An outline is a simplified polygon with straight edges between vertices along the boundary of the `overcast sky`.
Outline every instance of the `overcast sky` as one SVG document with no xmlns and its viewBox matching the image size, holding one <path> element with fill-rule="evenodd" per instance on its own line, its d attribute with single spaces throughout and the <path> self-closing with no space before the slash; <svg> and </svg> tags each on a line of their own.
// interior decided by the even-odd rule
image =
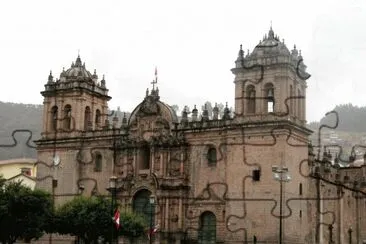
<svg viewBox="0 0 366 244">
<path fill-rule="evenodd" d="M 359 106 L 364 106 L 366 97 L 365 61 L 366 53 L 366 1 L 243 1 L 218 1 L 210 0 L 174 1 L 170 0 L 122 1 L 90 1 L 13 0 L 0 2 L 0 52 L 1 78 L 0 101 L 42 104 L 43 99 L 39 92 L 44 88 L 50 69 L 57 78 L 64 66 L 66 70 L 76 58 L 79 50 L 81 58 L 91 73 L 95 68 L 100 78 L 105 74 L 106 83 L 112 99 L 109 105 L 112 110 L 120 106 L 122 111 L 131 111 L 144 97 L 146 89 L 154 78 L 155 65 L 158 67 L 158 84 L 160 91 L 161 100 L 171 105 L 176 104 L 182 109 L 185 104 L 192 108 L 195 103 L 200 106 L 206 101 L 226 103 L 234 107 L 234 77 L 230 70 L 234 65 L 240 45 L 251 51 L 269 29 L 271 21 L 275 33 L 283 39 L 290 50 L 294 44 L 301 50 L 308 72 L 313 76 L 308 80 L 307 99 L 307 121 L 318 120 L 336 105 L 343 103 L 352 103 Z"/>
</svg>

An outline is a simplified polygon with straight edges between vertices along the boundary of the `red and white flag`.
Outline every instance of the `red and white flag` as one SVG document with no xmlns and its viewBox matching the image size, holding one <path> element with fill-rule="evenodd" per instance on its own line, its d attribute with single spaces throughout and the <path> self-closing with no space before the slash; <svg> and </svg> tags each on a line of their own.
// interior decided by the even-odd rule
<svg viewBox="0 0 366 244">
<path fill-rule="evenodd" d="M 120 225 L 120 213 L 118 209 L 117 208 L 114 214 L 113 221 L 115 222 L 116 228 L 117 229 L 119 229 Z"/>
<path fill-rule="evenodd" d="M 155 226 L 149 230 L 147 235 L 149 240 L 150 240 L 151 236 L 157 232 L 160 226 L 158 223 L 156 226 Z"/>
</svg>

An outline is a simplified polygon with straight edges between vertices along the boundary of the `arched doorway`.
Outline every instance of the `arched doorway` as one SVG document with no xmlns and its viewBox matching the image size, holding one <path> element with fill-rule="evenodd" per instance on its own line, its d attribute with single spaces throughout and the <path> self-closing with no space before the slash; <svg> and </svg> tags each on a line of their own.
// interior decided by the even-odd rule
<svg viewBox="0 0 366 244">
<path fill-rule="evenodd" d="M 207 211 L 203 213 L 202 213 L 200 217 L 200 226 L 198 236 L 198 243 L 201 244 L 215 244 L 216 242 L 216 216 L 211 212 Z"/>
<path fill-rule="evenodd" d="M 153 226 L 155 222 L 155 206 L 152 204 L 150 204 L 150 200 L 151 192 L 148 190 L 144 189 L 139 191 L 134 195 L 133 200 L 133 212 L 142 215 L 145 219 L 149 227 L 151 223 Z"/>
</svg>

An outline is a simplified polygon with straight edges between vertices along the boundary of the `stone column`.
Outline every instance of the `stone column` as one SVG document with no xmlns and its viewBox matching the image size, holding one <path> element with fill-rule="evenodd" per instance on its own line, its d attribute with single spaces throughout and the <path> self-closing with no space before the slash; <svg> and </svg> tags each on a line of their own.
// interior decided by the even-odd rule
<svg viewBox="0 0 366 244">
<path fill-rule="evenodd" d="M 165 204 L 165 225 L 164 223 L 165 227 L 165 231 L 168 231 L 169 229 L 169 199 L 167 196 Z"/>
<path fill-rule="evenodd" d="M 160 174 L 163 175 L 164 175 L 163 160 L 163 156 L 164 156 L 163 152 L 160 152 Z"/>
<path fill-rule="evenodd" d="M 184 171 L 184 150 L 182 146 L 181 149 L 181 153 L 180 168 L 180 172 L 181 176 L 183 175 Z"/>
<path fill-rule="evenodd" d="M 154 168 L 155 156 L 155 152 L 154 147 L 153 147 L 150 152 L 150 157 L 151 165 L 150 169 L 152 170 L 150 170 L 151 174 L 154 172 Z"/>
</svg>

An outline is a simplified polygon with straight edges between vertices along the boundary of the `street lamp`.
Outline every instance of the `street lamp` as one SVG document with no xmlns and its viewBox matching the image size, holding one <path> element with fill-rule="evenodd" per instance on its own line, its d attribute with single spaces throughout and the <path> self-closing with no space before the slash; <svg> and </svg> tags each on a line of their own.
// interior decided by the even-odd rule
<svg viewBox="0 0 366 244">
<path fill-rule="evenodd" d="M 149 243 L 152 244 L 152 238 L 153 222 L 153 212 L 155 201 L 155 197 L 152 193 L 149 198 L 150 206 L 150 227 L 149 234 L 150 238 L 149 239 Z"/>
<path fill-rule="evenodd" d="M 288 182 L 291 180 L 291 176 L 289 175 L 288 168 L 283 166 L 277 167 L 279 166 L 274 165 L 273 167 L 272 165 L 272 170 L 274 179 L 280 182 L 280 215 L 279 238 L 279 244 L 282 244 L 282 217 L 283 219 L 282 212 L 282 204 L 283 182 Z"/>
<path fill-rule="evenodd" d="M 109 180 L 109 187 L 108 189 L 111 193 L 112 198 L 111 201 L 111 215 L 112 217 L 114 213 L 113 209 L 115 204 L 114 204 L 116 196 L 116 187 L 117 177 L 115 176 L 111 176 Z M 111 243 L 113 243 L 114 237 L 114 224 L 112 221 L 111 229 L 112 227 L 111 236 Z"/>
</svg>

